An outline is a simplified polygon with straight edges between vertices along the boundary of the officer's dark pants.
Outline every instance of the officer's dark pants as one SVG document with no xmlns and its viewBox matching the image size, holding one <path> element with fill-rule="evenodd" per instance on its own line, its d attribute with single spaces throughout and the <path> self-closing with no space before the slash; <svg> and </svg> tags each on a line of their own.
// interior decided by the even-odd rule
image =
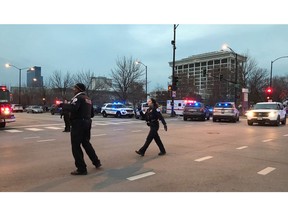
<svg viewBox="0 0 288 216">
<path fill-rule="evenodd" d="M 74 157 L 75 161 L 75 164 L 79 172 L 83 172 L 87 170 L 86 168 L 86 164 L 84 160 L 83 152 L 81 148 L 81 143 L 92 163 L 96 166 L 100 162 L 93 147 L 90 142 L 91 128 L 92 119 L 86 120 L 81 120 L 83 119 L 80 120 L 72 120 L 71 123 L 72 127 L 71 128 L 71 135 L 72 153 Z"/>
<path fill-rule="evenodd" d="M 64 114 L 65 129 L 65 131 L 70 131 L 70 118 L 69 114 Z"/>
<path fill-rule="evenodd" d="M 151 123 L 150 127 L 150 131 L 146 139 L 146 141 L 144 145 L 143 145 L 139 151 L 144 154 L 145 154 L 146 151 L 150 144 L 153 140 L 154 139 L 161 152 L 165 153 L 166 151 L 162 142 L 158 133 L 159 127 L 159 123 L 157 122 L 155 123 Z"/>
</svg>

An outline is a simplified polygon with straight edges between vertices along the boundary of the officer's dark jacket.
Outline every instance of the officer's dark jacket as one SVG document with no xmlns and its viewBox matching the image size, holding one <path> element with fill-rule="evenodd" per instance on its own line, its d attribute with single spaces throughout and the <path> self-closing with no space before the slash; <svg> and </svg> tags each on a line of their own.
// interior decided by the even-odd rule
<svg viewBox="0 0 288 216">
<path fill-rule="evenodd" d="M 70 120 L 83 119 L 89 119 L 94 117 L 94 113 L 92 104 L 91 99 L 83 92 L 81 92 L 77 94 L 71 99 L 70 104 L 63 104 L 62 107 L 64 111 L 68 111 L 71 113 L 70 116 Z"/>
<path fill-rule="evenodd" d="M 157 108 L 148 108 L 145 114 L 146 120 L 147 123 L 152 124 L 158 124 L 158 120 L 160 120 L 164 126 L 165 124 L 166 126 L 166 123 L 159 109 Z"/>
</svg>

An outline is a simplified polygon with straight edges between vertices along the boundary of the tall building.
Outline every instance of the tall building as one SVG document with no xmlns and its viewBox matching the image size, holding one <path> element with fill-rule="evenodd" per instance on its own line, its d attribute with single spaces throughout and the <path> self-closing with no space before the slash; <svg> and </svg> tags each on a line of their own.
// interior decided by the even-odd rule
<svg viewBox="0 0 288 216">
<path fill-rule="evenodd" d="M 97 77 L 92 77 L 91 80 L 91 90 L 111 90 L 112 88 L 112 79 L 111 79 L 104 77 L 99 76 Z"/>
<path fill-rule="evenodd" d="M 218 100 L 227 100 L 234 101 L 236 95 L 242 91 L 239 87 L 239 83 L 241 83 L 241 71 L 243 71 L 243 65 L 246 61 L 246 57 L 229 51 L 216 51 L 207 53 L 195 55 L 179 60 L 175 61 L 175 70 L 174 74 L 179 80 L 177 92 L 177 98 L 182 99 L 192 94 L 196 95 L 200 95 L 206 102 L 210 98 L 215 98 Z M 169 64 L 172 68 L 174 62 L 169 62 Z M 237 86 L 235 83 L 236 73 L 237 75 Z M 237 63 L 237 72 L 236 71 L 236 61 Z"/>
<path fill-rule="evenodd" d="M 41 67 L 35 66 L 34 65 L 33 69 L 31 69 L 27 70 L 27 87 L 43 87 L 43 76 L 41 76 Z"/>
</svg>

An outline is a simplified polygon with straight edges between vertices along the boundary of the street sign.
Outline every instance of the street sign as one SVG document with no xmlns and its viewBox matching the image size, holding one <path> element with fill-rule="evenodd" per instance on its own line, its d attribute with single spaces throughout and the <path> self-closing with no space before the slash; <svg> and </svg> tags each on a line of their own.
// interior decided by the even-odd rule
<svg viewBox="0 0 288 216">
<path fill-rule="evenodd" d="M 176 91 L 172 91 L 172 97 L 175 98 L 176 96 Z"/>
</svg>

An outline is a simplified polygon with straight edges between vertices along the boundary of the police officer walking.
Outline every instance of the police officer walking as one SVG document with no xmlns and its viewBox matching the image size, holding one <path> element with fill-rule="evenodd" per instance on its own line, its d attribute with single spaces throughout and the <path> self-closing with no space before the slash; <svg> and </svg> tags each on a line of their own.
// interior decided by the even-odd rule
<svg viewBox="0 0 288 216">
<path fill-rule="evenodd" d="M 156 143 L 160 150 L 159 156 L 167 154 L 166 153 L 166 151 L 158 133 L 159 127 L 159 120 L 161 121 L 164 126 L 165 131 L 167 131 L 167 125 L 160 111 L 159 106 L 155 99 L 152 98 L 147 101 L 149 107 L 146 112 L 145 114 L 145 118 L 148 126 L 150 126 L 150 131 L 143 146 L 138 150 L 134 151 L 139 155 L 144 156 L 146 151 L 153 139 L 154 139 Z"/>
<path fill-rule="evenodd" d="M 71 175 L 86 175 L 87 171 L 86 164 L 84 160 L 83 152 L 81 148 L 81 144 L 95 167 L 98 168 L 102 165 L 93 147 L 90 142 L 91 130 L 91 126 L 92 122 L 91 117 L 94 117 L 94 113 L 91 100 L 85 93 L 86 88 L 84 84 L 78 82 L 74 87 L 74 96 L 71 100 L 70 104 L 63 104 L 61 105 L 64 112 L 66 111 L 70 112 L 71 133 L 71 137 L 72 153 L 75 160 L 75 164 L 78 169 L 72 172 L 71 171 Z"/>
</svg>

